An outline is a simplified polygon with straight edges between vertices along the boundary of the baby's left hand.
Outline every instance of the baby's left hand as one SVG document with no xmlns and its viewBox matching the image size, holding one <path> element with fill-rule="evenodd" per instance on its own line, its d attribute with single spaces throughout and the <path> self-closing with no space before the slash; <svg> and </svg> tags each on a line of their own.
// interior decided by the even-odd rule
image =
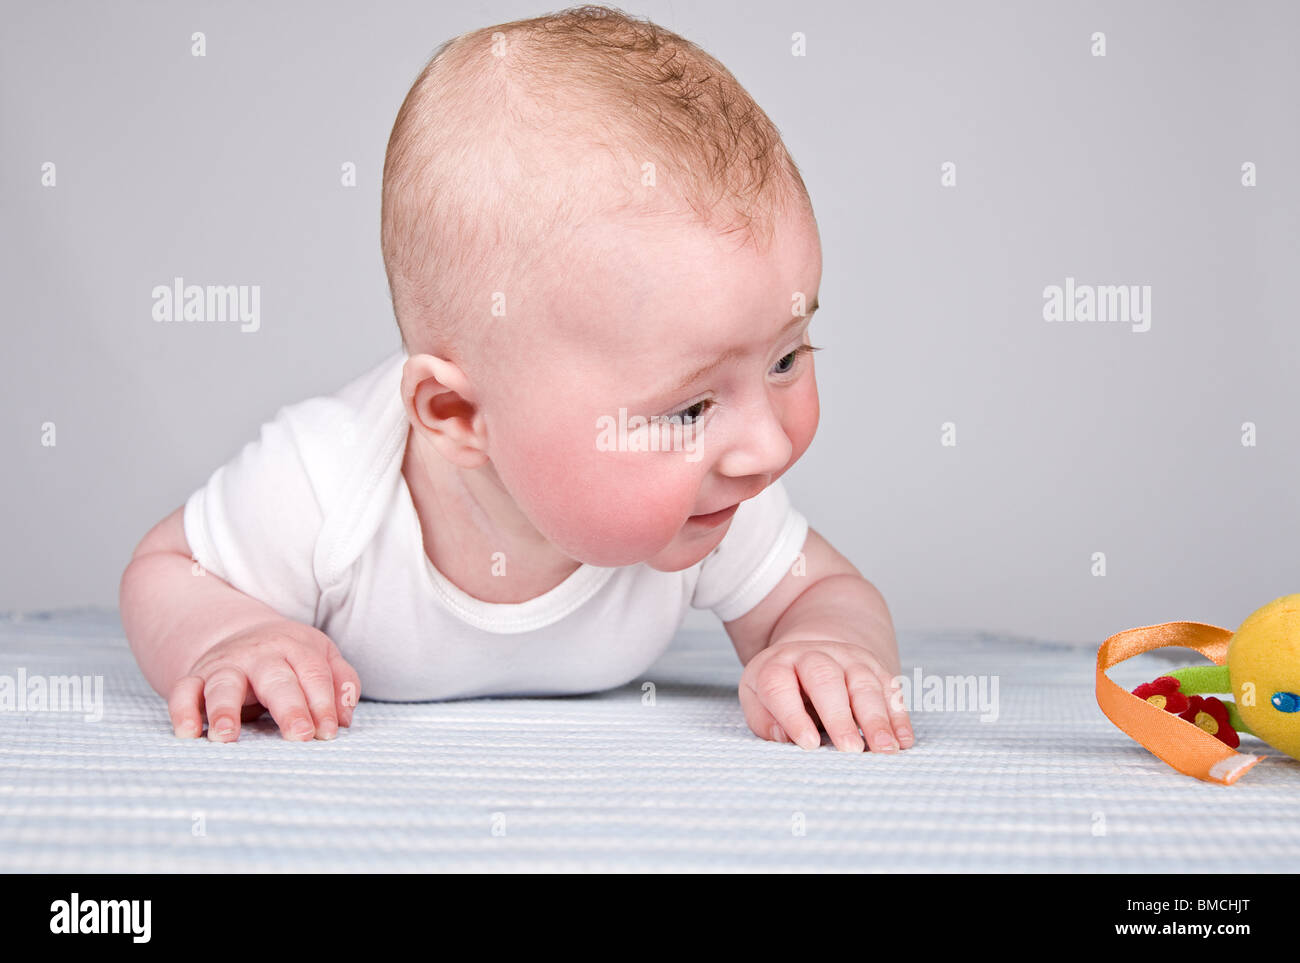
<svg viewBox="0 0 1300 963">
<path fill-rule="evenodd" d="M 860 728 L 873 752 L 892 752 L 913 746 L 913 735 L 908 716 L 898 699 L 891 699 L 896 671 L 892 671 L 870 650 L 859 645 L 832 641 L 793 641 L 762 649 L 745 667 L 739 687 L 740 700 L 748 725 L 758 737 L 775 741 L 794 741 L 809 750 L 821 745 L 816 721 L 809 713 L 813 710 L 838 750 L 860 752 L 864 749 Z"/>
</svg>

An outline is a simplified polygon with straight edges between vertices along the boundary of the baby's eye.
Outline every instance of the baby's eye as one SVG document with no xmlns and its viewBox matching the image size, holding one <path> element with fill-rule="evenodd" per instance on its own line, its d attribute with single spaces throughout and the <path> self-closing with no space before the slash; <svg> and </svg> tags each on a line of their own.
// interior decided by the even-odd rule
<svg viewBox="0 0 1300 963">
<path fill-rule="evenodd" d="M 712 406 L 713 402 L 709 398 L 696 403 L 689 407 L 669 417 L 673 420 L 685 425 L 691 425 L 700 419 Z"/>
<path fill-rule="evenodd" d="M 780 359 L 777 364 L 773 369 L 774 373 L 782 375 L 790 373 L 797 365 L 801 356 L 812 352 L 819 349 L 809 345 L 801 345 Z"/>
<path fill-rule="evenodd" d="M 1300 711 L 1300 697 L 1293 693 L 1284 691 L 1280 691 L 1273 694 L 1270 701 L 1274 708 L 1281 712 L 1288 713 L 1292 713 Z"/>
</svg>

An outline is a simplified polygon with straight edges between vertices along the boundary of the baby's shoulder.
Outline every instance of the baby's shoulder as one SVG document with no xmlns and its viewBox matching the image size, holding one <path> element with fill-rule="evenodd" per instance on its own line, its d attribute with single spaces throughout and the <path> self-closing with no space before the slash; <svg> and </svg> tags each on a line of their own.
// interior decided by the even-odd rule
<svg viewBox="0 0 1300 963">
<path fill-rule="evenodd" d="M 292 442 L 323 506 L 333 501 L 344 481 L 359 463 L 370 460 L 378 454 L 371 450 L 380 436 L 390 433 L 397 419 L 403 417 L 400 407 L 400 383 L 401 363 L 396 355 L 389 355 L 382 363 L 371 368 L 333 393 L 311 397 L 284 406 L 277 412 L 275 420 Z"/>
</svg>

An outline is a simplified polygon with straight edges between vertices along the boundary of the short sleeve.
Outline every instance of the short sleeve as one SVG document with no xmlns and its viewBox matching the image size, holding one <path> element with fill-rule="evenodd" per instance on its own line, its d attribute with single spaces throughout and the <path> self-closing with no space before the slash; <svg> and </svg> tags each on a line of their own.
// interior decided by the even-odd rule
<svg viewBox="0 0 1300 963">
<path fill-rule="evenodd" d="M 184 508 L 184 529 L 193 556 L 200 565 L 245 594 L 264 602 L 285 617 L 306 624 L 313 624 L 321 592 L 314 573 L 315 546 L 322 528 L 323 514 L 295 438 L 293 406 L 280 409 L 274 420 L 262 425 L 259 438 L 246 444 L 235 458 L 215 470 L 204 486 L 191 494 Z"/>
<path fill-rule="evenodd" d="M 711 609 L 725 623 L 748 613 L 779 584 L 803 549 L 808 529 L 807 521 L 792 505 L 779 479 L 754 498 L 741 503 L 726 534 L 716 548 L 703 561 L 691 603 L 693 607 Z"/>
</svg>

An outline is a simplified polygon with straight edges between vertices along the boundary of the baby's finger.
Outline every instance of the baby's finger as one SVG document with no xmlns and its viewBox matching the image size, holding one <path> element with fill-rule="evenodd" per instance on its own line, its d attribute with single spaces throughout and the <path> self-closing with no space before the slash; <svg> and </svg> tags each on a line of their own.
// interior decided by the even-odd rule
<svg viewBox="0 0 1300 963">
<path fill-rule="evenodd" d="M 282 658 L 268 660 L 257 665 L 249 676 L 259 702 L 266 707 L 279 727 L 283 738 L 293 741 L 307 741 L 313 738 L 316 730 L 306 698 L 295 671 L 288 662 Z"/>
<path fill-rule="evenodd" d="M 208 738 L 213 741 L 234 741 L 238 739 L 242 709 L 247 691 L 248 681 L 243 671 L 231 664 L 216 669 L 208 676 L 203 692 L 208 724 Z"/>
<path fill-rule="evenodd" d="M 816 651 L 809 651 L 800 657 L 795 666 L 800 683 L 812 702 L 827 733 L 840 751 L 861 752 L 865 749 L 850 703 L 843 667 L 829 655 Z"/>
<path fill-rule="evenodd" d="M 742 682 L 739 688 L 739 698 L 746 721 L 754 733 L 762 739 L 784 743 L 791 742 L 781 726 L 762 704 L 757 695 L 750 687 Z"/>
<path fill-rule="evenodd" d="M 202 698 L 205 683 L 201 676 L 191 675 L 178 680 L 173 686 L 168 698 L 168 710 L 175 736 L 182 738 L 198 738 L 203 732 Z"/>
<path fill-rule="evenodd" d="M 313 719 L 315 737 L 324 740 L 332 739 L 337 735 L 338 722 L 335 700 L 335 686 L 331 671 L 327 663 L 319 657 L 319 653 L 313 653 L 310 657 L 304 656 L 297 659 L 288 659 L 290 665 L 296 674 Z"/>
<path fill-rule="evenodd" d="M 890 720 L 884 693 L 879 679 L 866 666 L 854 665 L 847 670 L 848 690 L 854 713 L 872 752 L 895 752 L 898 747 Z"/>
<path fill-rule="evenodd" d="M 883 686 L 886 704 L 889 714 L 893 730 L 902 749 L 911 748 L 915 740 L 909 717 L 901 693 L 901 686 L 896 676 L 884 681 Z"/>
<path fill-rule="evenodd" d="M 335 685 L 339 719 L 342 726 L 347 727 L 351 725 L 354 710 L 359 700 L 361 690 L 359 677 L 355 670 L 346 662 L 335 648 L 330 654 L 329 663 Z"/>
<path fill-rule="evenodd" d="M 770 662 L 761 669 L 754 680 L 753 690 L 760 702 L 775 718 L 785 733 L 804 749 L 811 750 L 820 747 L 820 735 L 816 726 L 805 710 L 797 676 L 792 667 L 774 660 Z"/>
</svg>

